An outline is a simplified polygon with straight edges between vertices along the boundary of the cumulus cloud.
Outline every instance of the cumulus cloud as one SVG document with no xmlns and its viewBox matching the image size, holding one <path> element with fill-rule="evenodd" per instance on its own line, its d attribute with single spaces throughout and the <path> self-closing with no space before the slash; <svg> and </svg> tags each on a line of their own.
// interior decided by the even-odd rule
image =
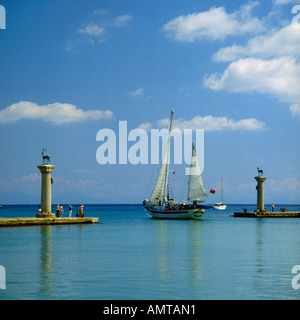
<svg viewBox="0 0 300 320">
<path fill-rule="evenodd" d="M 227 40 L 228 36 L 244 35 L 241 43 L 237 42 L 239 38 L 235 37 L 232 44 L 218 50 L 213 56 L 213 60 L 217 62 L 229 62 L 223 72 L 206 74 L 203 81 L 205 87 L 216 91 L 221 90 L 232 92 L 255 92 L 275 96 L 279 101 L 288 103 L 291 112 L 294 117 L 299 116 L 299 109 L 300 93 L 299 89 L 300 77 L 300 29 L 290 22 L 276 26 L 267 24 L 278 14 L 278 5 L 295 3 L 295 0 L 274 0 L 276 8 L 265 17 L 260 19 L 253 16 L 253 9 L 260 2 L 250 2 L 229 14 L 224 7 L 211 8 L 207 11 L 195 13 L 175 18 L 164 25 L 163 29 L 168 36 L 178 41 L 192 42 L 206 39 L 213 40 Z"/>
<path fill-rule="evenodd" d="M 259 131 L 267 129 L 265 123 L 258 120 L 254 118 L 250 118 L 246 119 L 236 120 L 225 117 L 203 116 L 205 117 L 197 116 L 190 120 L 179 119 L 173 120 L 173 127 L 181 130 L 188 129 L 192 129 L 194 130 L 199 129 L 203 129 L 206 131 L 218 131 L 229 130 L 233 131 L 242 130 L 252 130 Z M 156 122 L 156 124 L 159 128 L 166 128 L 168 125 L 169 119 L 162 119 Z M 140 125 L 139 128 L 142 128 L 148 131 L 152 128 L 152 123 L 147 122 Z"/>
<path fill-rule="evenodd" d="M 74 105 L 65 103 L 56 103 L 45 105 L 39 105 L 33 102 L 27 101 L 22 101 L 11 105 L 0 111 L 0 123 L 11 123 L 23 119 L 43 120 L 43 121 L 52 123 L 53 124 L 63 124 L 67 123 L 80 122 L 90 120 L 98 120 L 104 118 L 111 118 L 114 114 L 109 110 L 84 110 L 79 108 Z"/>
<path fill-rule="evenodd" d="M 203 129 L 206 131 L 211 131 L 232 130 L 262 130 L 266 128 L 264 123 L 253 118 L 239 120 L 235 120 L 225 117 L 203 116 L 205 117 L 197 116 L 190 120 L 186 120 L 182 119 L 174 120 L 173 124 L 173 128 L 177 128 L 181 130 L 186 129 Z M 158 121 L 159 127 L 166 127 L 169 120 L 168 119 L 165 119 Z"/>
<path fill-rule="evenodd" d="M 285 57 L 275 58 L 268 60 L 253 58 L 243 58 L 231 63 L 222 74 L 216 73 L 207 76 L 204 80 L 204 86 L 213 90 L 225 90 L 233 92 L 255 92 L 272 94 L 276 96 L 282 101 L 290 103 L 295 103 L 300 101 L 300 93 L 299 89 L 300 77 L 300 67 L 295 58 Z"/>
<path fill-rule="evenodd" d="M 300 57 L 300 28 L 294 28 L 292 24 L 290 24 L 278 30 L 273 30 L 262 35 L 254 36 L 248 41 L 246 45 L 234 45 L 220 49 L 214 56 L 214 61 L 232 61 L 242 57 L 247 57 L 253 56 L 261 58 L 270 58 L 283 56 L 287 56 Z"/>
<path fill-rule="evenodd" d="M 224 40 L 226 37 L 234 35 L 242 35 L 246 33 L 257 33 L 262 31 L 265 29 L 261 21 L 257 18 L 251 16 L 252 9 L 260 3 L 254 2 L 247 5 L 244 5 L 236 11 L 232 13 L 227 13 L 224 7 L 215 7 L 211 8 L 207 11 L 189 14 L 184 16 L 180 16 L 166 23 L 162 28 L 165 33 L 170 37 L 178 41 L 193 42 L 197 40 L 207 39 L 214 40 Z"/>
<path fill-rule="evenodd" d="M 223 73 L 215 73 L 205 76 L 204 81 L 204 86 L 213 90 L 225 90 L 233 92 L 253 92 L 266 93 L 276 97 L 281 101 L 290 104 L 290 111 L 294 117 L 299 117 L 299 109 L 300 93 L 299 89 L 300 77 L 300 65 L 299 61 L 300 55 L 300 29 L 289 24 L 279 28 L 275 28 L 262 34 L 251 37 L 245 45 L 239 45 L 235 44 L 221 49 L 212 57 L 216 61 L 228 61 L 230 63 Z"/>
</svg>

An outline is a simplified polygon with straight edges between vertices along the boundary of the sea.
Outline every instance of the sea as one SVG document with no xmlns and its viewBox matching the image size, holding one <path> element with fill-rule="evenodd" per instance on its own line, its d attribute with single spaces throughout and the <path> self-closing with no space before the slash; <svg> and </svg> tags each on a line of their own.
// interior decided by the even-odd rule
<svg viewBox="0 0 300 320">
<path fill-rule="evenodd" d="M 235 211 L 252 210 L 256 207 L 252 205 L 229 205 L 225 211 L 207 209 L 202 220 L 155 220 L 148 217 L 141 204 L 89 205 L 84 206 L 85 217 L 99 217 L 99 224 L 11 227 L 0 227 L 0 284 L 0 300 L 124 300 L 296 300 L 300 300 L 300 218 L 269 218 L 261 219 L 232 217 Z M 38 205 L 4 205 L 0 210 L 0 217 L 34 217 L 38 209 Z M 300 211 L 300 205 L 276 205 L 275 210 L 284 207 L 289 211 L 295 210 Z M 78 205 L 73 205 L 73 217 L 78 209 Z M 66 203 L 64 216 L 68 216 Z"/>
</svg>

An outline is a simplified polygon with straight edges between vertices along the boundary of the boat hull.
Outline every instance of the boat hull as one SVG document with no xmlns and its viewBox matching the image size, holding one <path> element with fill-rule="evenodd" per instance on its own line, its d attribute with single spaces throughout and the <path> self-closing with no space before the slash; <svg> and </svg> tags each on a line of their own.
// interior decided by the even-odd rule
<svg viewBox="0 0 300 320">
<path fill-rule="evenodd" d="M 225 210 L 227 206 L 225 205 L 217 205 L 212 207 L 216 210 Z"/>
<path fill-rule="evenodd" d="M 162 210 L 145 206 L 144 206 L 146 213 L 150 215 L 153 219 L 200 219 L 202 218 L 204 214 L 204 210 L 202 209 L 192 209 L 172 210 Z"/>
</svg>

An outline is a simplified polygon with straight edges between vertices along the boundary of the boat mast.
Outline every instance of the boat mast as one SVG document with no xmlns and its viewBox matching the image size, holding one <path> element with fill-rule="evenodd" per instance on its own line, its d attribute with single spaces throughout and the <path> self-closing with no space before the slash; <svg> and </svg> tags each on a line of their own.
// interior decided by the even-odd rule
<svg viewBox="0 0 300 320">
<path fill-rule="evenodd" d="M 221 178 L 221 203 L 223 203 L 223 178 Z"/>
<path fill-rule="evenodd" d="M 169 129 L 169 135 L 167 144 L 168 146 L 168 153 L 165 175 L 164 189 L 163 192 L 164 198 L 165 200 L 167 195 L 168 179 L 169 173 L 170 155 L 170 143 L 172 127 L 174 111 L 174 109 L 172 109 L 171 112 L 170 122 Z"/>
</svg>

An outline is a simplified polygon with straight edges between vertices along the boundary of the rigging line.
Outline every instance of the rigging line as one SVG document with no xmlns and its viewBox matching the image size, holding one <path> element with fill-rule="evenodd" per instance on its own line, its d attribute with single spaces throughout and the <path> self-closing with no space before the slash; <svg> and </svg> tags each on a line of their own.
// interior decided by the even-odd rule
<svg viewBox="0 0 300 320">
<path fill-rule="evenodd" d="M 167 160 L 165 172 L 164 187 L 163 194 L 164 198 L 166 197 L 167 193 L 167 188 L 166 188 L 168 184 L 169 171 L 168 173 L 170 162 L 170 150 L 171 138 L 171 134 L 173 118 L 174 111 L 173 110 L 171 111 L 170 122 L 169 131 L 168 136 L 167 147 L 165 151 L 166 153 L 167 151 Z"/>
<path fill-rule="evenodd" d="M 149 195 L 149 191 L 150 187 L 153 183 L 153 181 L 154 173 L 160 169 L 160 165 L 157 165 L 153 166 L 153 168 L 151 178 L 148 184 L 148 185 L 146 193 L 145 198 L 147 198 L 148 194 L 150 199 L 151 195 Z M 165 128 L 169 128 L 170 124 L 170 119 L 169 117 L 167 127 Z M 162 151 L 162 159 L 163 157 L 163 149 Z M 155 186 L 155 181 L 154 184 Z M 159 153 L 159 150 L 158 151 Z"/>
<path fill-rule="evenodd" d="M 149 193 L 150 186 L 153 182 L 154 172 L 158 170 L 157 167 L 158 166 L 153 166 L 153 168 L 151 178 L 149 181 L 148 186 L 146 193 L 145 198 L 147 198 L 147 196 Z"/>
<path fill-rule="evenodd" d="M 181 196 L 183 199 L 187 197 L 188 189 L 188 185 L 187 176 L 185 173 L 184 175 L 181 191 Z"/>
</svg>

